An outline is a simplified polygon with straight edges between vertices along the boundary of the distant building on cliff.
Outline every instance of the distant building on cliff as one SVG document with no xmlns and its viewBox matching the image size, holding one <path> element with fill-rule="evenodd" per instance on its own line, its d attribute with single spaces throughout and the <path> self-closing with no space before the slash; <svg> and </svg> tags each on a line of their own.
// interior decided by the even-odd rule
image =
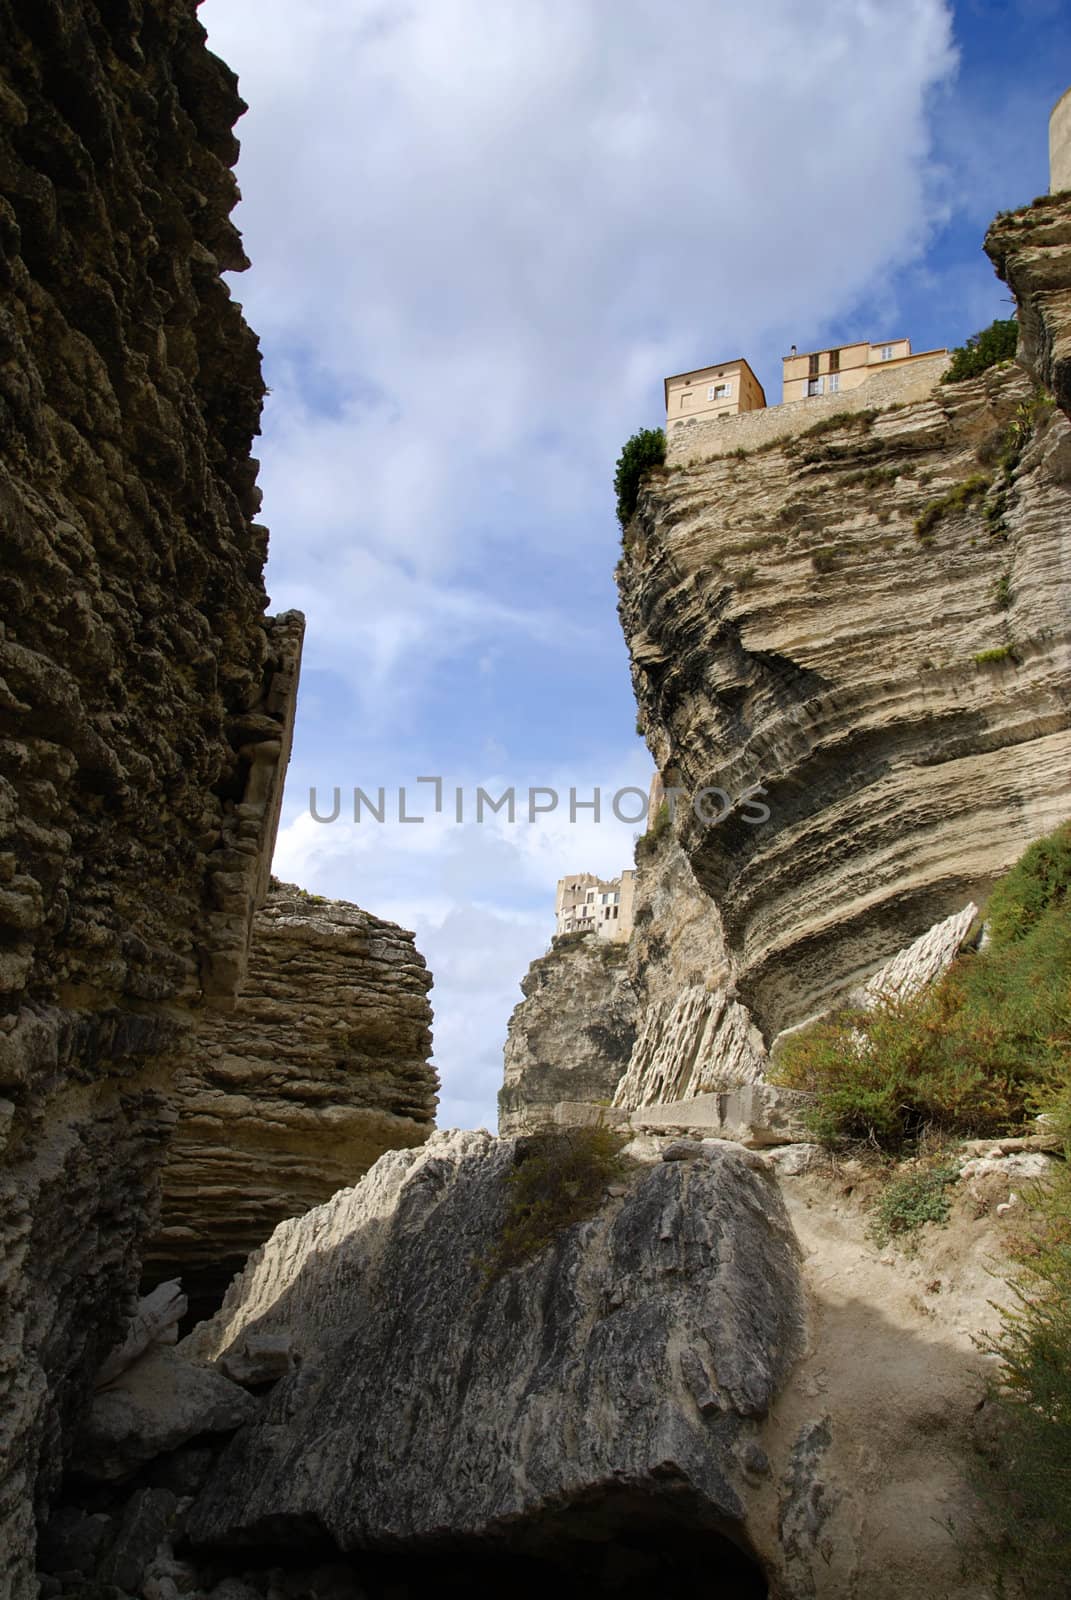
<svg viewBox="0 0 1071 1600">
<path fill-rule="evenodd" d="M 943 351 L 928 351 L 913 356 L 910 341 L 906 338 L 875 343 L 857 342 L 801 354 L 794 349 L 783 361 L 783 403 L 859 388 L 877 369 L 887 371 L 912 363 L 931 359 Z"/>
<path fill-rule="evenodd" d="M 603 880 L 590 873 L 573 874 L 558 881 L 556 899 L 556 935 L 575 933 L 595 933 L 600 939 L 626 940 L 632 931 L 635 881 L 635 870 L 629 869 L 613 880 Z"/>
<path fill-rule="evenodd" d="M 667 422 L 697 418 L 704 421 L 765 408 L 766 398 L 762 387 L 746 360 L 737 359 L 666 378 L 664 384 Z"/>
</svg>

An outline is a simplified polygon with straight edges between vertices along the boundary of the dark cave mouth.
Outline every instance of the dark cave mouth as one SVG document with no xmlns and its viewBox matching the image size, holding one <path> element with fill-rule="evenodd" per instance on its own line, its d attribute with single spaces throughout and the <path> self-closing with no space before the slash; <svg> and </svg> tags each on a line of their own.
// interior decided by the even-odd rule
<svg viewBox="0 0 1071 1600">
<path fill-rule="evenodd" d="M 675 1506 L 668 1515 L 638 1505 L 622 1520 L 621 1507 L 588 1503 L 579 1517 L 576 1508 L 543 1521 L 535 1517 L 505 1537 L 428 1543 L 414 1549 L 352 1551 L 343 1556 L 330 1540 L 289 1537 L 277 1526 L 276 1539 L 260 1546 L 254 1561 L 269 1568 L 289 1570 L 292 1584 L 302 1574 L 310 1574 L 302 1594 L 316 1600 L 321 1586 L 312 1567 L 335 1575 L 326 1588 L 341 1600 L 339 1577 L 345 1572 L 356 1594 L 377 1600 L 424 1600 L 432 1593 L 447 1600 L 479 1594 L 506 1595 L 515 1600 L 583 1600 L 604 1595 L 623 1600 L 665 1600 L 702 1595 L 714 1600 L 768 1600 L 769 1586 L 761 1565 L 728 1523 L 699 1525 Z M 217 1577 L 252 1574 L 233 1550 Z"/>
<path fill-rule="evenodd" d="M 527 1550 L 470 1547 L 422 1554 L 369 1555 L 354 1566 L 371 1600 L 414 1600 L 432 1594 L 470 1599 L 474 1593 L 509 1595 L 514 1600 L 583 1600 L 593 1596 L 611 1596 L 621 1600 L 666 1600 L 701 1595 L 722 1600 L 768 1600 L 768 1584 L 759 1564 L 736 1543 L 721 1534 L 669 1525 L 622 1531 L 611 1539 L 562 1541 Z"/>
</svg>

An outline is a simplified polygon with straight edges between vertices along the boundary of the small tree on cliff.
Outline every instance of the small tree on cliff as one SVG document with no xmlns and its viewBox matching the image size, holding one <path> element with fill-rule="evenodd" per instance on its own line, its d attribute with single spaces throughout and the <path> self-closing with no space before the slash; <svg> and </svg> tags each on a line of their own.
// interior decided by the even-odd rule
<svg viewBox="0 0 1071 1600">
<path fill-rule="evenodd" d="M 652 467 L 664 465 L 666 445 L 665 432 L 661 429 L 643 429 L 634 434 L 626 443 L 617 461 L 614 482 L 617 516 L 622 529 L 626 527 L 635 512 L 640 485 L 644 474 Z"/>
<path fill-rule="evenodd" d="M 964 346 L 952 350 L 952 363 L 942 379 L 944 383 L 958 382 L 977 376 L 995 364 L 1015 358 L 1018 336 L 1018 323 L 1015 318 L 995 320 L 988 328 L 969 337 Z"/>
</svg>

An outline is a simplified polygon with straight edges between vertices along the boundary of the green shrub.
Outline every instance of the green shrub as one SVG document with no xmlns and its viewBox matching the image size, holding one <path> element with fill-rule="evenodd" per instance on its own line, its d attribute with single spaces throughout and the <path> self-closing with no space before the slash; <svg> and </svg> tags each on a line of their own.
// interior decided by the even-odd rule
<svg viewBox="0 0 1071 1600">
<path fill-rule="evenodd" d="M 1014 359 L 1018 340 L 1018 322 L 1012 318 L 995 320 L 988 328 L 969 337 L 964 346 L 956 347 L 952 352 L 952 362 L 942 379 L 942 383 L 954 383 L 975 377 L 998 363 Z"/>
<path fill-rule="evenodd" d="M 1014 648 L 1011 644 L 987 649 L 975 654 L 973 660 L 976 665 L 983 665 L 1003 663 L 1010 660 L 1016 663 L 1018 659 Z"/>
<path fill-rule="evenodd" d="M 817 573 L 824 574 L 835 571 L 839 566 L 839 552 L 836 547 L 824 546 L 813 551 L 811 555 L 812 566 Z"/>
<path fill-rule="evenodd" d="M 1035 841 L 993 890 L 985 910 L 991 949 L 1006 950 L 1035 933 L 1043 921 L 1067 914 L 1071 891 L 1071 825 L 1070 821 L 1051 834 Z"/>
<path fill-rule="evenodd" d="M 623 530 L 634 515 L 643 478 L 652 467 L 662 467 L 665 461 L 666 439 L 663 429 L 643 429 L 634 434 L 626 443 L 617 461 L 614 479 L 617 516 Z"/>
<path fill-rule="evenodd" d="M 824 1019 L 786 1041 L 772 1074 L 773 1080 L 817 1097 L 808 1116 L 815 1135 L 826 1144 L 862 1139 L 889 1149 L 900 1149 L 931 1129 L 953 1134 L 995 1135 L 1021 1125 L 1031 1105 L 1071 1072 L 1071 905 L 1066 888 L 1071 876 L 1071 828 L 1071 823 L 1029 850 L 991 897 L 992 934 L 986 950 L 965 954 L 934 984 L 907 998 L 889 996 L 871 1010 L 847 1010 Z"/>
<path fill-rule="evenodd" d="M 1052 1129 L 1062 1137 L 1064 1160 L 1054 1164 L 1053 1183 L 1032 1198 L 1036 1228 L 1018 1245 L 1014 1306 L 1004 1314 L 1001 1333 L 985 1346 L 1001 1363 L 990 1394 L 1002 1423 L 999 1451 L 988 1470 L 975 1481 L 987 1513 L 984 1535 L 1003 1585 L 997 1593 L 1022 1595 L 1034 1600 L 1055 1600 L 1066 1595 L 1067 1572 L 1071 1571 L 1071 1081 L 1069 1077 L 1046 1106 Z"/>
<path fill-rule="evenodd" d="M 549 1130 L 518 1141 L 515 1167 L 508 1179 L 508 1194 L 502 1229 L 490 1258 L 484 1263 L 485 1281 L 492 1281 L 511 1269 L 525 1264 L 543 1251 L 561 1231 L 595 1214 L 604 1197 L 607 1184 L 627 1171 L 621 1153 L 626 1137 L 602 1126 Z"/>
<path fill-rule="evenodd" d="M 912 1235 L 926 1222 L 944 1223 L 950 1212 L 949 1186 L 957 1181 L 958 1167 L 954 1164 L 929 1163 L 911 1168 L 888 1183 L 878 1197 L 873 1207 L 868 1230 L 877 1245 L 883 1246 L 893 1239 Z"/>
<path fill-rule="evenodd" d="M 663 801 L 650 827 L 637 840 L 635 850 L 635 860 L 638 862 L 654 854 L 660 841 L 670 828 L 670 809 L 668 801 Z"/>
<path fill-rule="evenodd" d="M 748 566 L 739 570 L 732 578 L 733 583 L 738 591 L 743 592 L 751 587 L 755 579 L 756 571 L 755 566 Z"/>
<path fill-rule="evenodd" d="M 997 609 L 1004 610 L 1010 608 L 1012 601 L 1010 578 L 1005 574 L 997 581 L 994 591 L 994 603 Z"/>
<path fill-rule="evenodd" d="M 929 503 L 915 520 L 914 532 L 919 538 L 928 535 L 940 520 L 951 513 L 964 509 L 975 500 L 983 498 L 989 489 L 991 480 L 988 476 L 976 474 L 956 485 L 944 494 Z"/>
</svg>

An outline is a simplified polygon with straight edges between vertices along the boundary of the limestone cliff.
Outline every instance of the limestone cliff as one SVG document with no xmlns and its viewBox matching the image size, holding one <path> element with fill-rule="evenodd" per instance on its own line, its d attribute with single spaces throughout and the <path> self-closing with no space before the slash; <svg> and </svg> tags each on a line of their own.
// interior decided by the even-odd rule
<svg viewBox="0 0 1071 1600">
<path fill-rule="evenodd" d="M 730 954 L 731 982 L 769 1039 L 864 979 L 888 956 L 986 890 L 1024 847 L 1065 815 L 1071 715 L 1067 692 L 1071 619 L 1071 429 L 1022 368 L 1012 364 L 883 412 L 854 414 L 747 456 L 726 453 L 652 477 L 628 533 L 619 572 L 620 608 L 647 737 L 666 783 L 684 790 L 677 834 L 699 885 L 716 905 Z M 699 820 L 688 801 L 707 785 L 725 792 L 733 808 L 720 823 Z M 738 801 L 752 785 L 762 784 L 770 820 L 754 826 Z"/>
<path fill-rule="evenodd" d="M 431 1046 L 430 974 L 409 933 L 348 903 L 321 899 L 284 884 L 272 891 L 254 920 L 248 977 L 233 1013 L 206 1017 L 199 1028 L 196 1054 L 177 1086 L 178 1122 L 168 1148 L 163 1175 L 162 1228 L 149 1248 L 147 1273 L 155 1280 L 179 1275 L 190 1295 L 217 1303 L 233 1274 L 283 1219 L 303 1212 L 356 1182 L 385 1150 L 419 1145 L 433 1128 L 437 1080 L 428 1062 Z"/>
<path fill-rule="evenodd" d="M 503 1087 L 499 1095 L 499 1132 L 511 1136 L 551 1124 L 555 1105 L 564 1102 L 609 1103 L 630 1058 L 637 1030 L 637 1000 L 627 968 L 629 950 L 627 944 L 600 940 L 592 936 L 567 935 L 555 939 L 549 952 L 532 963 L 520 986 L 524 997 L 511 1016 L 505 1050 Z"/>
<path fill-rule="evenodd" d="M 264 545 L 251 449 L 264 392 L 256 343 L 220 274 L 247 264 L 229 214 L 236 198 L 234 122 L 243 109 L 231 72 L 207 52 L 192 0 L 147 0 L 135 5 L 73 0 L 0 1 L 0 775 L 0 1125 L 5 1140 L 0 1242 L 0 1594 L 32 1595 L 32 1496 L 47 1494 L 89 1374 L 121 1330 L 138 1274 L 140 1239 L 153 1214 L 168 1087 L 184 1055 L 185 1018 L 206 996 L 228 1004 L 243 969 L 253 908 L 265 888 L 295 697 L 301 618 L 265 619 Z"/>
</svg>

